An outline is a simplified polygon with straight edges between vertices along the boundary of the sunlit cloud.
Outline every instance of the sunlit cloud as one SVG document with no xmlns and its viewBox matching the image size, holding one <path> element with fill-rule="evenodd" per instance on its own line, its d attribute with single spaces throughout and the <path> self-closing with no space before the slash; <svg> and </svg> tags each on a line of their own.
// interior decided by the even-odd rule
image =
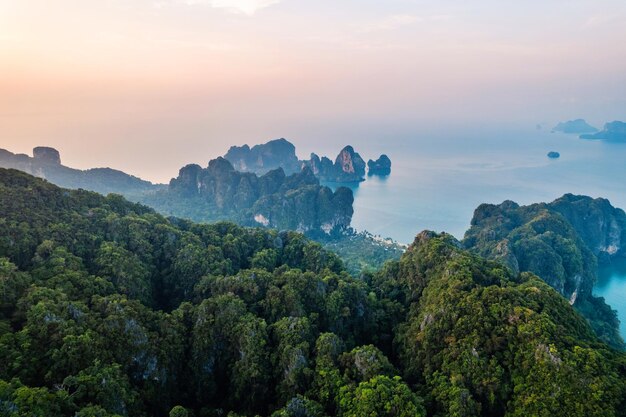
<svg viewBox="0 0 626 417">
<path fill-rule="evenodd" d="M 271 6 L 280 2 L 282 0 L 175 0 L 179 3 L 183 3 L 191 6 L 196 5 L 203 5 L 215 8 L 223 9 L 235 13 L 240 13 L 248 15 L 252 15 L 264 8 Z"/>
</svg>

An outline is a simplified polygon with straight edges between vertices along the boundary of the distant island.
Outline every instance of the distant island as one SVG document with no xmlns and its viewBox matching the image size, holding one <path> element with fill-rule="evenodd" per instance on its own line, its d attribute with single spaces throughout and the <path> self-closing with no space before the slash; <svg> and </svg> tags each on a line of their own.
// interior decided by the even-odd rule
<svg viewBox="0 0 626 417">
<path fill-rule="evenodd" d="M 368 162 L 368 175 L 388 176 L 391 172 L 392 163 L 390 159 L 387 155 L 383 154 L 379 158 L 378 160 L 374 161 L 370 159 Z"/>
<path fill-rule="evenodd" d="M 556 159 L 560 158 L 560 153 L 555 151 L 552 151 L 547 154 L 548 158 L 552 159 Z"/>
<path fill-rule="evenodd" d="M 588 134 L 582 135 L 579 137 L 583 139 L 594 140 L 602 140 L 616 142 L 626 142 L 626 123 L 619 121 L 613 121 L 615 122 L 606 123 L 603 130 L 597 133 L 593 134 Z"/>
<path fill-rule="evenodd" d="M 247 145 L 231 147 L 228 152 L 224 155 L 224 159 L 228 160 L 236 170 L 243 172 L 251 172 L 262 175 L 274 169 L 282 168 L 287 175 L 299 172 L 305 167 L 310 168 L 316 177 L 322 182 L 343 183 L 353 183 L 365 181 L 366 168 L 369 168 L 370 175 L 389 175 L 391 171 L 391 161 L 388 156 L 383 155 L 375 162 L 371 160 L 371 164 L 367 164 L 358 152 L 351 146 L 345 146 L 339 153 L 333 162 L 330 158 L 312 153 L 308 160 L 299 160 L 296 154 L 296 147 L 286 139 L 281 138 L 251 147 Z"/>
<path fill-rule="evenodd" d="M 573 120 L 559 123 L 556 127 L 553 128 L 553 132 L 557 132 L 569 134 L 583 134 L 594 133 L 598 132 L 598 129 L 590 125 L 583 119 L 577 119 Z"/>
</svg>

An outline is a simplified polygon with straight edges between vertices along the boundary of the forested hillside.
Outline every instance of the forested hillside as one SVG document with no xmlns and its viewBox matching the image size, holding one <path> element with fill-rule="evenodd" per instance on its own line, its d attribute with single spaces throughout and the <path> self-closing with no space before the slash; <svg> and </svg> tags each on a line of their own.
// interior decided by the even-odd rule
<svg viewBox="0 0 626 417">
<path fill-rule="evenodd" d="M 562 296 L 531 273 L 515 274 L 505 267 L 462 250 L 459 242 L 446 234 L 420 233 L 403 258 L 357 280 L 346 272 L 338 257 L 296 233 L 244 228 L 228 223 L 205 225 L 161 217 L 152 210 L 114 195 L 106 197 L 83 191 L 68 191 L 17 171 L 0 169 L 0 415 L 13 417 L 214 416 L 330 417 L 393 416 L 626 416 L 626 357 L 598 340 L 591 329 Z"/>
<path fill-rule="evenodd" d="M 466 233 L 463 246 L 484 257 L 500 261 L 517 273 L 527 271 L 536 274 L 570 301 L 588 320 L 600 338 L 617 348 L 624 348 L 624 343 L 619 333 L 619 323 L 615 313 L 602 299 L 593 296 L 593 288 L 597 278 L 599 263 L 608 263 L 614 258 L 626 256 L 624 250 L 626 239 L 626 215 L 622 210 L 612 207 L 607 200 L 580 196 L 566 195 L 549 204 L 542 203 L 524 206 L 508 201 L 498 205 L 484 204 L 476 209 L 470 230 Z"/>
</svg>

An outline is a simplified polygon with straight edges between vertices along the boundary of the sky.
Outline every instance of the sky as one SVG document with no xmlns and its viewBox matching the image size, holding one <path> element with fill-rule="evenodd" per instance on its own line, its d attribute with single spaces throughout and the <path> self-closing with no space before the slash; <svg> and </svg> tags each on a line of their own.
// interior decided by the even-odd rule
<svg viewBox="0 0 626 417">
<path fill-rule="evenodd" d="M 420 132 L 485 126 L 550 124 L 581 116 L 600 126 L 607 121 L 626 118 L 626 1 L 617 0 L 203 0 L 0 0 L 0 148 L 26 153 L 39 144 L 59 148 L 65 164 L 80 168 L 111 166 L 154 181 L 166 181 L 189 162 L 202 163 L 225 152 L 231 144 L 258 143 L 284 136 L 296 143 L 302 156 L 357 141 L 378 141 L 385 136 L 419 137 Z"/>
</svg>

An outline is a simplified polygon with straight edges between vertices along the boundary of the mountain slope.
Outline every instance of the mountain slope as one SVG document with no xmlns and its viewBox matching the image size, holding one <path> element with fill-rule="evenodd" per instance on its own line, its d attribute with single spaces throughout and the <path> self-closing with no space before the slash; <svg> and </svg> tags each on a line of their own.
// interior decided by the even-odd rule
<svg viewBox="0 0 626 417">
<path fill-rule="evenodd" d="M 227 223 L 204 225 L 163 217 L 145 207 L 114 196 L 105 197 L 85 191 L 67 191 L 15 170 L 0 170 L 0 414 L 10 416 L 219 416 L 320 416 L 561 416 L 624 417 L 626 408 L 626 357 L 597 340 L 587 324 L 558 293 L 531 274 L 515 274 L 498 263 L 486 261 L 465 251 L 449 236 L 423 232 L 401 260 L 356 280 L 344 271 L 337 257 L 298 234 L 237 227 Z"/>
<path fill-rule="evenodd" d="M 529 271 L 539 276 L 565 297 L 590 320 L 592 326 L 603 340 L 617 347 L 623 347 L 623 342 L 619 334 L 619 323 L 615 314 L 603 300 L 593 296 L 593 286 L 597 279 L 598 259 L 605 262 L 610 261 L 611 257 L 623 257 L 626 234 L 626 214 L 621 210 L 613 208 L 607 200 L 578 196 L 566 195 L 552 203 L 521 206 L 509 201 L 496 205 L 484 204 L 477 208 L 463 243 L 465 247 L 484 257 L 501 261 L 514 271 Z"/>
</svg>

